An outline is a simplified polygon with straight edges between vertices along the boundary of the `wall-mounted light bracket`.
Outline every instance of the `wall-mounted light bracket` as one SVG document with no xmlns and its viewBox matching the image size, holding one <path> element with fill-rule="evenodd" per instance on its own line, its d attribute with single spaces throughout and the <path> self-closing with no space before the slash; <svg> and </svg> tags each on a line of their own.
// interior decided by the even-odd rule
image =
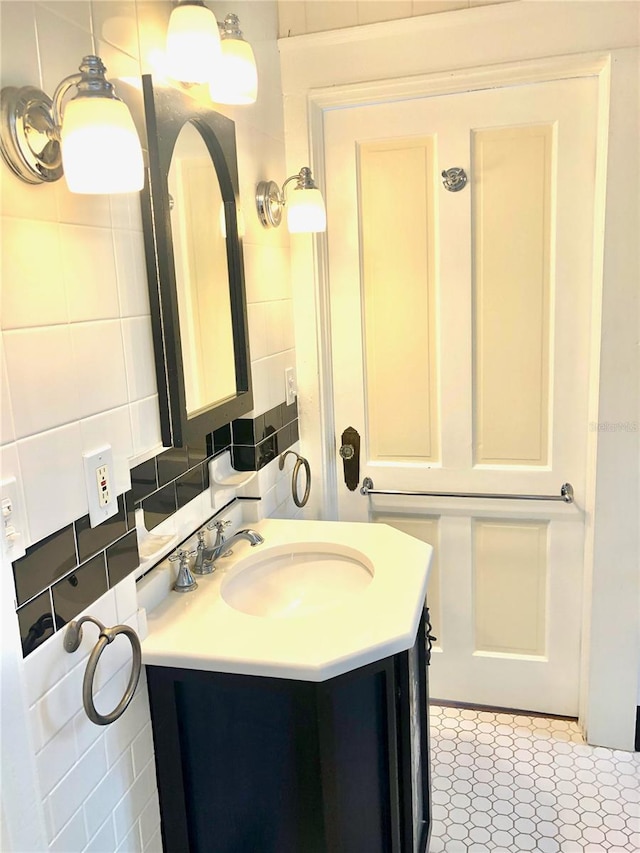
<svg viewBox="0 0 640 853">
<path fill-rule="evenodd" d="M 452 168 L 442 171 L 443 184 L 446 189 L 451 192 L 457 192 L 461 190 L 466 186 L 468 179 L 466 174 L 463 168 L 453 167 Z"/>
<path fill-rule="evenodd" d="M 53 120 L 53 102 L 44 92 L 33 86 L 3 88 L 0 97 L 0 154 L 7 165 L 17 176 L 27 183 L 35 184 L 57 181 L 63 175 L 59 131 Z"/>
<path fill-rule="evenodd" d="M 64 78 L 57 87 L 52 99 L 37 87 L 4 87 L 0 93 L 0 154 L 8 166 L 19 178 L 30 184 L 57 181 L 63 174 L 65 134 L 69 126 L 67 121 L 63 129 L 63 100 L 69 91 L 75 87 L 76 93 L 65 105 L 64 114 L 77 116 L 79 105 L 90 101 L 94 108 L 102 109 L 101 104 L 120 111 L 119 125 L 120 131 L 125 125 L 121 113 L 125 114 L 133 135 L 135 131 L 131 118 L 124 104 L 116 95 L 112 85 L 105 77 L 106 69 L 99 56 L 90 55 L 84 57 L 77 73 Z M 122 170 L 123 164 L 115 152 L 111 151 L 112 159 L 106 162 L 94 147 L 91 152 L 94 156 L 86 160 L 86 168 L 107 175 L 113 170 Z M 120 192 L 138 190 L 142 183 L 142 154 L 136 134 L 135 166 L 139 166 L 137 180 L 140 186 L 118 186 L 117 180 L 109 189 L 80 189 L 70 186 L 76 192 Z M 92 109 L 91 114 L 96 133 L 105 136 L 106 124 L 113 119 Z M 78 118 L 72 123 L 78 128 Z"/>
<path fill-rule="evenodd" d="M 260 221 L 265 228 L 275 227 L 279 227 L 282 219 L 282 212 L 284 204 L 284 200 L 283 195 L 277 183 L 273 181 L 260 181 L 257 186 L 256 191 L 256 202 L 257 210 Z"/>
<path fill-rule="evenodd" d="M 256 205 L 259 218 L 264 228 L 277 227 L 281 224 L 283 207 L 287 204 L 286 188 L 289 183 L 296 182 L 293 192 L 304 191 L 313 191 L 296 197 L 289 203 L 299 210 L 301 201 L 306 200 L 315 208 L 314 221 L 307 219 L 308 224 L 302 223 L 292 225 L 290 212 L 289 217 L 289 231 L 324 231 L 326 227 L 326 216 L 324 210 L 324 203 L 320 192 L 314 181 L 309 167 L 302 167 L 300 172 L 287 178 L 281 188 L 273 181 L 262 181 L 258 183 L 256 190 Z"/>
</svg>

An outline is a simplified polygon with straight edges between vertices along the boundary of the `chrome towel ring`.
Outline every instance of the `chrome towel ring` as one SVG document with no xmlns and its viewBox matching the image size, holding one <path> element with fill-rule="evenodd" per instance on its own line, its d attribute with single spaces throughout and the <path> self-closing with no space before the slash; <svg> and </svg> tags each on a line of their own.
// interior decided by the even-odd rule
<svg viewBox="0 0 640 853">
<path fill-rule="evenodd" d="M 126 625 L 117 625 L 111 628 L 107 628 L 96 619 L 90 616 L 85 616 L 69 623 L 65 632 L 63 646 L 68 653 L 74 653 L 78 648 L 83 636 L 82 623 L 89 621 L 96 625 L 100 630 L 98 642 L 90 654 L 83 681 L 82 697 L 85 711 L 90 720 L 97 725 L 108 725 L 118 719 L 125 711 L 132 699 L 139 680 L 141 669 L 141 649 L 139 637 L 132 628 Z M 122 699 L 110 713 L 102 715 L 96 710 L 93 698 L 93 684 L 96 668 L 100 657 L 105 647 L 111 643 L 120 634 L 126 635 L 132 645 L 132 666 L 129 681 Z"/>
<path fill-rule="evenodd" d="M 294 451 L 288 450 L 279 457 L 279 469 L 283 470 L 286 457 L 290 454 L 296 455 L 296 462 L 293 469 L 292 478 L 292 495 L 294 502 L 297 507 L 304 507 L 309 499 L 311 484 L 310 465 L 307 459 L 301 456 Z M 299 498 L 298 487 L 298 477 L 300 469 L 303 464 L 305 469 L 305 489 L 302 499 Z"/>
</svg>

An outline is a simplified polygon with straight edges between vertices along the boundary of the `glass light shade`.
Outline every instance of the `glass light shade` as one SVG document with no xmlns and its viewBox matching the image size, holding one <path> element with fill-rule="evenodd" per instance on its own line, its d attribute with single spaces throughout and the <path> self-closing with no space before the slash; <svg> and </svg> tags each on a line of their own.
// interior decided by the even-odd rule
<svg viewBox="0 0 640 853">
<path fill-rule="evenodd" d="M 222 53 L 220 66 L 216 75 L 210 82 L 210 92 L 212 100 L 218 103 L 233 105 L 247 105 L 255 102 L 257 98 L 258 80 L 255 58 L 251 45 L 243 39 L 228 37 L 222 39 L 221 46 Z"/>
<path fill-rule="evenodd" d="M 297 188 L 288 194 L 286 201 L 287 219 L 289 233 L 299 233 L 322 232 L 326 231 L 326 211 L 321 192 L 318 188 L 308 189 Z"/>
<path fill-rule="evenodd" d="M 125 103 L 117 99 L 105 97 L 79 97 L 70 101 L 64 109 L 61 133 L 61 148 L 63 168 L 69 191 L 84 194 L 112 194 L 140 191 L 144 183 L 144 167 L 140 141 L 130 113 Z"/>
<path fill-rule="evenodd" d="M 213 12 L 203 6 L 186 4 L 175 7 L 171 14 L 167 31 L 166 44 L 167 67 L 170 75 L 176 80 L 186 83 L 209 83 L 218 72 L 221 54 L 220 37 L 217 22 Z"/>
</svg>

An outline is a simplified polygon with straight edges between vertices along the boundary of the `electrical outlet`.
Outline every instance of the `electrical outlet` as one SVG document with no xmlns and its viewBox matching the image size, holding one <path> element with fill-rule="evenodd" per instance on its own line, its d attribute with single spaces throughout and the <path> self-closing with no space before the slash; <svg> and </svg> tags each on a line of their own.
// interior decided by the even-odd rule
<svg viewBox="0 0 640 853">
<path fill-rule="evenodd" d="M 83 454 L 85 477 L 89 510 L 90 524 L 93 528 L 118 512 L 117 499 L 112 482 L 114 467 L 112 449 L 108 444 L 93 451 Z"/>
<path fill-rule="evenodd" d="M 98 490 L 98 496 L 99 506 L 102 507 L 109 506 L 111 490 L 110 487 L 110 475 L 108 466 L 106 464 L 96 468 L 96 478 Z"/>
<path fill-rule="evenodd" d="M 291 405 L 295 402 L 297 395 L 297 381 L 294 367 L 289 367 L 285 369 L 285 383 L 286 405 Z"/>
</svg>

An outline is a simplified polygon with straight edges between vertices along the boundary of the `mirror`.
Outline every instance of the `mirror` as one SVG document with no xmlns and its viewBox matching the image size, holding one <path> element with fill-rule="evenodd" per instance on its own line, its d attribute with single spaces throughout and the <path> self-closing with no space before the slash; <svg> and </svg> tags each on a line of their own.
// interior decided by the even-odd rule
<svg viewBox="0 0 640 853">
<path fill-rule="evenodd" d="M 177 89 L 153 85 L 149 75 L 142 77 L 149 162 L 146 183 L 141 198 L 163 442 L 166 446 L 203 445 L 206 434 L 249 411 L 253 405 L 250 376 L 246 304 L 241 243 L 238 231 L 238 181 L 234 123 Z"/>
<path fill-rule="evenodd" d="M 173 239 L 180 334 L 182 346 L 187 417 L 192 416 L 236 394 L 236 384 L 229 279 L 226 254 L 226 229 L 224 204 L 216 172 L 203 139 L 192 123 L 187 123 L 180 132 L 173 152 L 168 178 L 170 214 Z"/>
</svg>

